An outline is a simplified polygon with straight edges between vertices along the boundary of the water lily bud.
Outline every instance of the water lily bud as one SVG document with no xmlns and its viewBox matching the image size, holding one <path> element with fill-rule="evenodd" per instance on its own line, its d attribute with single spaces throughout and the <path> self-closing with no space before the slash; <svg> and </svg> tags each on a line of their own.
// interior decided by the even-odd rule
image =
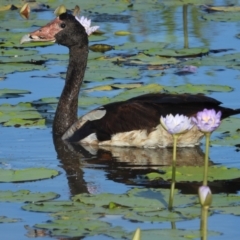
<svg viewBox="0 0 240 240">
<path fill-rule="evenodd" d="M 141 238 L 141 233 L 140 228 L 137 228 L 134 235 L 132 240 L 140 240 Z"/>
<path fill-rule="evenodd" d="M 187 116 L 181 115 L 178 114 L 174 116 L 171 114 L 170 114 L 165 117 L 165 118 L 161 116 L 160 121 L 163 127 L 171 134 L 180 134 L 185 132 L 189 130 L 193 127 L 193 124 L 190 117 L 189 119 Z"/>
<path fill-rule="evenodd" d="M 197 113 L 196 117 L 192 117 L 192 121 L 195 123 L 199 130 L 205 133 L 210 132 L 212 132 L 218 128 L 221 122 L 221 115 L 222 115 L 221 111 L 217 112 L 213 109 L 209 110 L 208 109 L 204 109 L 203 111 Z"/>
<path fill-rule="evenodd" d="M 198 193 L 200 202 L 203 207 L 209 207 L 211 205 L 212 199 L 212 194 L 210 188 L 207 186 L 201 186 L 200 188 L 199 186 Z"/>
</svg>

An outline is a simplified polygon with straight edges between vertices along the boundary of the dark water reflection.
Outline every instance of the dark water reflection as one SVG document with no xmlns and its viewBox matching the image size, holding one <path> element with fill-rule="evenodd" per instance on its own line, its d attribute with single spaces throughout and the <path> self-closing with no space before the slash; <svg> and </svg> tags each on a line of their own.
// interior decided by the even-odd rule
<svg viewBox="0 0 240 240">
<path fill-rule="evenodd" d="M 171 166 L 172 162 L 172 148 L 145 149 L 143 148 L 129 148 L 113 147 L 83 146 L 79 144 L 71 144 L 67 142 L 63 142 L 61 139 L 53 138 L 55 148 L 59 160 L 66 173 L 71 195 L 88 192 L 83 176 L 84 172 L 81 168 L 91 168 L 104 170 L 108 179 L 119 183 L 123 183 L 127 185 L 134 185 L 158 188 L 169 188 L 171 181 L 158 180 L 154 181 L 145 181 L 141 179 L 138 181 L 138 176 L 152 172 L 159 172 L 160 166 Z M 204 162 L 204 154 L 200 147 L 198 146 L 192 148 L 178 148 L 177 153 L 177 166 L 203 166 Z M 209 182 L 209 185 L 213 193 L 220 193 L 224 192 L 229 193 L 236 193 L 240 188 L 240 179 L 236 179 L 229 181 L 219 181 Z M 176 184 L 176 188 L 181 190 L 185 194 L 196 194 L 201 183 L 197 182 L 181 182 Z M 213 161 L 209 161 L 209 165 L 213 165 Z"/>
</svg>

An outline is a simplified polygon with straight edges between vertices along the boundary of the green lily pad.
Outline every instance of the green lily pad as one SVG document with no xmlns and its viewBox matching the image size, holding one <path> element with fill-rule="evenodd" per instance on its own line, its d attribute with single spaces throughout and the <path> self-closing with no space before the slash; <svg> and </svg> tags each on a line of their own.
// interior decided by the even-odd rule
<svg viewBox="0 0 240 240">
<path fill-rule="evenodd" d="M 118 32 L 117 30 L 114 34 L 118 36 L 126 36 L 132 34 L 128 31 L 120 30 Z"/>
<path fill-rule="evenodd" d="M 190 84 L 186 84 L 184 85 L 176 86 L 170 87 L 172 86 L 164 86 L 164 89 L 169 92 L 172 93 L 190 93 L 194 94 L 201 93 L 206 94 L 212 92 L 229 92 L 233 91 L 233 88 L 230 87 L 225 85 L 210 85 Z"/>
<path fill-rule="evenodd" d="M 50 230 L 52 236 L 63 236 L 72 237 L 87 236 L 85 235 L 92 236 L 102 234 L 107 235 L 109 236 L 114 235 L 114 237 L 119 237 L 119 239 L 121 239 L 125 232 L 119 227 L 114 228 L 108 223 L 100 221 L 92 220 L 93 219 L 88 220 L 82 219 L 78 221 L 74 219 L 67 219 L 61 220 L 63 219 L 59 220 L 56 220 L 50 223 L 35 224 L 34 226 L 37 228 L 41 228 Z"/>
<path fill-rule="evenodd" d="M 45 202 L 34 203 L 30 203 L 22 207 L 22 209 L 29 211 L 41 212 L 45 212 L 52 213 L 63 212 L 64 214 L 68 214 L 65 212 L 71 212 L 71 211 L 75 212 L 81 210 L 82 210 L 81 214 L 82 214 L 87 211 L 91 206 L 84 204 L 79 202 L 65 201 L 48 201 L 50 202 L 45 201 Z M 60 215 L 59 213 L 58 216 Z"/>
<path fill-rule="evenodd" d="M 1 74 L 5 75 L 6 74 L 17 72 L 23 72 L 37 70 L 45 70 L 47 69 L 46 66 L 42 65 L 39 65 L 32 63 L 30 61 L 26 63 L 25 62 L 21 63 L 23 62 L 18 63 L 14 62 L 1 63 L 0 61 L 0 68 Z"/>
<path fill-rule="evenodd" d="M 187 207 L 185 208 L 176 208 L 175 207 L 173 211 L 170 211 L 167 209 L 158 210 L 141 212 L 129 211 L 124 215 L 124 219 L 127 219 L 132 221 L 147 222 L 145 221 L 156 222 L 164 222 L 168 221 L 172 222 L 183 221 L 187 219 L 191 219 L 198 218 L 200 214 L 200 209 L 195 207 Z"/>
<path fill-rule="evenodd" d="M 201 17 L 205 20 L 209 21 L 226 22 L 232 22 L 239 21 L 240 19 L 239 13 L 237 12 L 215 12 L 217 13 L 209 14 L 205 14 Z"/>
<path fill-rule="evenodd" d="M 9 89 L 0 89 L 0 98 L 5 98 L 18 97 L 24 94 L 29 94 L 32 92 L 25 90 Z"/>
<path fill-rule="evenodd" d="M 83 91 L 87 92 L 102 91 L 109 91 L 119 89 L 134 89 L 142 86 L 142 83 L 135 83 L 123 84 L 119 83 L 119 84 L 106 85 L 95 87 L 90 89 L 86 89 Z"/>
<path fill-rule="evenodd" d="M 0 216 L 0 223 L 15 223 L 21 221 L 23 220 L 21 219 L 13 218 L 9 218 L 5 216 Z"/>
<path fill-rule="evenodd" d="M 59 175 L 59 172 L 55 170 L 51 169 L 43 168 L 27 168 L 29 169 L 18 170 L 4 169 L 0 169 L 0 182 L 20 182 L 33 181 L 51 178 L 56 176 Z"/>
<path fill-rule="evenodd" d="M 126 100 L 131 98 L 134 97 L 144 94 L 149 93 L 157 93 L 163 90 L 164 89 L 163 86 L 162 86 L 158 84 L 149 84 L 140 87 L 128 90 L 121 93 L 115 97 L 111 99 L 112 102 Z"/>
<path fill-rule="evenodd" d="M 90 61 L 88 65 L 89 69 L 91 69 L 91 71 L 87 71 L 85 75 L 85 80 L 93 82 L 94 81 L 100 81 L 112 79 L 129 79 L 127 78 L 134 79 L 138 79 L 140 74 L 138 69 L 134 69 L 126 68 L 119 66 L 115 65 L 111 62 L 110 61 L 105 59 L 106 58 L 100 58 L 96 60 L 98 61 Z"/>
<path fill-rule="evenodd" d="M 115 46 L 115 50 L 123 50 L 134 51 L 132 50 L 145 51 L 151 49 L 162 49 L 168 45 L 168 43 L 158 42 L 127 42 L 123 45 L 117 46 Z"/>
<path fill-rule="evenodd" d="M 16 118 L 13 118 L 3 124 L 4 126 L 8 127 L 12 126 L 17 127 L 30 127 L 45 128 L 45 119 L 38 119 L 32 120 Z"/>
<path fill-rule="evenodd" d="M 157 240 L 161 239 L 162 240 L 166 240 L 179 239 L 177 240 L 186 239 L 201 239 L 202 235 L 202 234 L 200 230 L 193 230 L 173 229 L 153 229 L 151 230 L 141 230 L 141 239 L 146 239 Z M 207 231 L 207 235 L 208 237 L 213 236 L 217 236 L 221 235 L 221 233 L 212 231 Z"/>
<path fill-rule="evenodd" d="M 9 191 L 0 191 L 0 201 L 3 202 L 33 202 L 44 201 L 54 199 L 58 197 L 59 195 L 55 193 L 51 192 L 43 193 L 36 192 L 38 193 L 33 193 L 27 190 L 20 190 L 15 192 Z"/>
<path fill-rule="evenodd" d="M 119 60 L 119 61 L 127 64 L 140 65 L 146 64 L 149 65 L 158 65 L 171 64 L 175 64 L 179 62 L 180 61 L 175 58 L 171 57 L 163 57 L 155 55 L 156 56 L 149 56 L 143 53 L 140 53 L 136 55 L 128 58 Z"/>
<path fill-rule="evenodd" d="M 45 120 L 37 110 L 33 107 L 31 103 L 20 103 L 16 105 L 14 105 L 4 104 L 0 105 L 0 123 L 3 123 L 5 127 L 6 126 L 30 127 L 32 126 L 39 127 L 45 127 Z"/>
<path fill-rule="evenodd" d="M 147 50 L 144 51 L 145 54 L 156 55 L 158 55 L 164 57 L 193 57 L 202 56 L 203 54 L 207 54 L 209 51 L 209 49 L 205 47 L 201 48 L 193 48 L 175 49 L 167 49 L 151 48 Z"/>
<path fill-rule="evenodd" d="M 223 133 L 220 135 L 222 136 L 218 136 L 216 140 L 216 138 L 211 140 L 211 144 L 215 145 L 228 146 L 233 146 L 239 144 L 240 144 L 240 133 L 239 129 L 240 123 L 240 119 L 238 118 L 231 117 L 222 121 L 220 127 L 215 131 Z"/>
<path fill-rule="evenodd" d="M 158 190 L 154 189 L 139 189 L 135 188 L 124 194 L 110 194 L 106 193 L 95 195 L 83 194 L 77 195 L 72 198 L 73 201 L 79 201 L 86 204 L 93 204 L 97 207 L 104 206 L 108 206 L 109 203 L 112 202 L 122 206 L 135 209 L 139 212 L 158 210 L 159 209 L 168 207 L 169 190 L 165 189 Z M 196 202 L 197 198 L 189 195 L 180 195 L 176 190 L 176 198 L 175 206 L 182 206 L 188 204 L 192 204 Z"/>
<path fill-rule="evenodd" d="M 18 62 L 20 61 L 19 58 L 24 56 L 28 58 L 29 60 L 29 56 L 33 55 L 37 55 L 38 52 L 35 50 L 22 49 L 10 48 L 6 48 L 8 49 L 3 49 L 1 50 L 0 59 L 1 62 Z"/>
<path fill-rule="evenodd" d="M 230 54 L 225 54 L 220 57 L 212 56 L 205 56 L 205 57 L 200 59 L 200 58 L 195 59 L 184 62 L 186 65 L 203 66 L 220 66 L 230 68 L 238 69 L 239 67 L 239 63 L 240 53 L 234 53 Z"/>
<path fill-rule="evenodd" d="M 187 4 L 200 6 L 201 5 L 205 5 L 212 4 L 211 0 L 184 0 L 179 1 L 177 0 L 167 0 L 169 1 L 165 1 L 162 3 L 166 6 L 180 6 L 187 5 Z"/>
<path fill-rule="evenodd" d="M 185 181 L 194 182 L 194 181 L 201 182 L 203 179 L 203 173 L 204 167 L 195 166 L 178 166 L 176 170 L 176 181 L 179 182 L 187 182 Z M 240 170 L 236 168 L 227 168 L 224 166 L 210 166 L 208 169 L 208 181 L 223 180 L 228 180 L 235 179 L 240 177 Z M 160 178 L 165 180 L 167 181 L 172 179 L 172 167 L 162 167 L 161 170 L 165 172 L 164 174 L 158 173 L 160 174 L 148 174 L 144 175 L 144 178 L 148 179 L 150 181 L 155 180 Z"/>
</svg>

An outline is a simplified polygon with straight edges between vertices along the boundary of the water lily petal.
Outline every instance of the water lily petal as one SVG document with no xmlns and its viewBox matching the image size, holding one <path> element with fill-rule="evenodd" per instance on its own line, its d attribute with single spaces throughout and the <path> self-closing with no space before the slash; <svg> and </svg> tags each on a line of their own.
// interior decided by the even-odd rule
<svg viewBox="0 0 240 240">
<path fill-rule="evenodd" d="M 165 117 L 161 116 L 160 121 L 163 127 L 171 134 L 178 134 L 188 131 L 186 130 L 190 130 L 193 126 L 192 120 L 186 116 L 177 114 L 178 115 L 172 116 L 174 115 L 170 114 Z"/>
<path fill-rule="evenodd" d="M 192 120 L 196 125 L 200 131 L 205 132 L 211 132 L 217 129 L 219 126 L 221 122 L 221 111 L 217 112 L 213 109 L 207 110 L 209 109 L 204 109 L 204 110 L 197 113 L 196 117 L 192 117 Z"/>
</svg>

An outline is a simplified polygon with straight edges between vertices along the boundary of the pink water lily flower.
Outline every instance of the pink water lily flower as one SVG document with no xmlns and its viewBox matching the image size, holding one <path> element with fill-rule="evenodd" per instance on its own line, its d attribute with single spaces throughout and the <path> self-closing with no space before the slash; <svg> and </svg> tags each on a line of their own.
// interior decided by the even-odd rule
<svg viewBox="0 0 240 240">
<path fill-rule="evenodd" d="M 163 127 L 171 134 L 180 134 L 185 132 L 189 130 L 193 127 L 193 124 L 190 117 L 189 119 L 187 116 L 181 115 L 178 114 L 174 116 L 171 114 L 167 115 L 166 116 L 166 117 L 161 116 L 160 121 Z"/>
<path fill-rule="evenodd" d="M 196 124 L 199 130 L 203 132 L 212 132 L 218 128 L 221 122 L 221 115 L 222 115 L 221 111 L 217 112 L 213 109 L 209 110 L 208 109 L 204 109 L 203 111 L 197 113 L 196 117 L 192 117 L 192 121 Z"/>
<path fill-rule="evenodd" d="M 75 16 L 76 20 L 80 22 L 82 26 L 84 26 L 85 29 L 87 34 L 90 35 L 100 27 L 98 26 L 92 26 L 91 28 L 91 19 L 87 19 L 87 18 L 83 16 L 80 18 L 76 16 L 76 18 Z"/>
</svg>

